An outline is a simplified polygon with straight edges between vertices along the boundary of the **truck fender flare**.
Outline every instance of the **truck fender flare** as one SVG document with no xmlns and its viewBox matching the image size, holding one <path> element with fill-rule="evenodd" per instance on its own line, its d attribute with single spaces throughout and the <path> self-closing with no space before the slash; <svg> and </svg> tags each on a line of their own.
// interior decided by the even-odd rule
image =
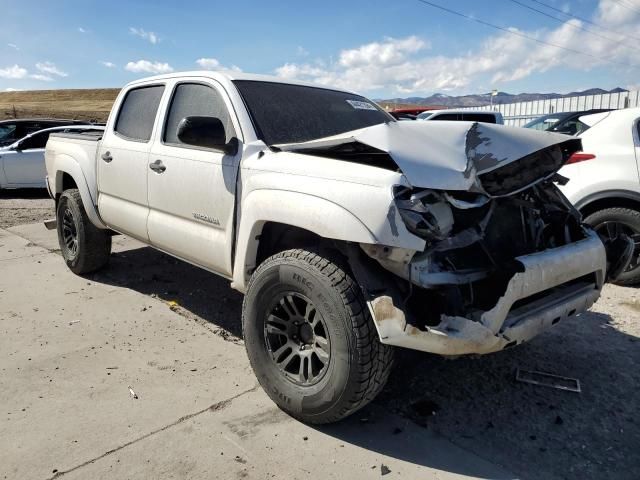
<svg viewBox="0 0 640 480">
<path fill-rule="evenodd" d="M 71 156 L 65 155 L 58 155 L 55 159 L 56 168 L 55 179 L 55 189 L 56 201 L 58 195 L 62 194 L 63 190 L 63 178 L 65 173 L 72 177 L 79 191 L 83 204 L 85 210 L 91 222 L 97 227 L 103 229 L 109 228 L 104 224 L 100 218 L 93 200 L 90 194 L 89 187 L 83 172 L 79 165 Z"/>
<path fill-rule="evenodd" d="M 242 202 L 242 209 L 239 218 L 232 287 L 244 293 L 250 276 L 255 267 L 260 234 L 264 225 L 270 221 L 305 229 L 323 238 L 373 244 L 378 242 L 375 235 L 353 214 L 341 206 L 329 200 L 309 194 L 283 190 L 261 189 L 250 192 Z"/>
</svg>

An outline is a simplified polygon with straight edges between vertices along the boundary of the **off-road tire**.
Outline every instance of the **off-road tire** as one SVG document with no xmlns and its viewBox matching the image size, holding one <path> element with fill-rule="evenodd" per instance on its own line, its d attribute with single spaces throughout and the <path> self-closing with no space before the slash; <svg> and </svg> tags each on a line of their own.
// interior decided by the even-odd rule
<svg viewBox="0 0 640 480">
<path fill-rule="evenodd" d="M 384 387 L 393 363 L 393 348 L 380 343 L 375 327 L 358 285 L 340 263 L 310 251 L 295 249 L 279 253 L 265 260 L 251 276 L 243 304 L 242 319 L 245 345 L 251 365 L 263 389 L 280 408 L 292 416 L 306 423 L 320 424 L 336 422 L 350 415 L 370 402 Z M 327 326 L 330 339 L 331 352 L 325 374 L 317 384 L 309 386 L 293 384 L 278 367 L 268 348 L 265 331 L 265 323 L 275 298 L 288 292 L 303 295 L 309 298 Z"/>
<path fill-rule="evenodd" d="M 68 189 L 63 192 L 58 202 L 56 213 L 58 239 L 62 255 L 67 265 L 71 271 L 79 275 L 85 274 L 98 270 L 106 265 L 109 261 L 111 250 L 111 235 L 109 231 L 100 229 L 93 225 L 86 214 L 80 194 L 77 189 Z M 75 228 L 77 246 L 75 252 L 66 244 L 64 231 L 65 213 L 68 219 L 69 211 L 71 215 L 71 220 Z"/>
<path fill-rule="evenodd" d="M 594 212 L 585 218 L 584 222 L 596 229 L 605 222 L 619 222 L 635 232 L 640 233 L 640 212 L 636 210 L 627 208 L 608 208 Z M 623 286 L 627 286 L 640 284 L 640 261 L 635 267 L 623 272 L 613 283 Z"/>
</svg>

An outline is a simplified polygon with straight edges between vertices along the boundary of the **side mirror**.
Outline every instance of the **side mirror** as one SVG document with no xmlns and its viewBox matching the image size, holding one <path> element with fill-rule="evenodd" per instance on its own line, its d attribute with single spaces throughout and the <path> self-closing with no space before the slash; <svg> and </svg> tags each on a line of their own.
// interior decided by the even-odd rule
<svg viewBox="0 0 640 480">
<path fill-rule="evenodd" d="M 225 129 L 221 120 L 215 117 L 201 116 L 190 116 L 182 119 L 178 125 L 177 134 L 178 139 L 185 144 L 215 149 L 220 150 L 229 155 L 236 155 L 238 148 L 238 140 L 234 138 L 227 142 Z"/>
</svg>

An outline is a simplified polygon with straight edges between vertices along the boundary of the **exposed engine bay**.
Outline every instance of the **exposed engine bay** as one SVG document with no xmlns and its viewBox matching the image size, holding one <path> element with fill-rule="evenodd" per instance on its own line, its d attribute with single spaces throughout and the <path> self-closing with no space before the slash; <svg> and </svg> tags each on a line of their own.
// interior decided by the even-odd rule
<svg viewBox="0 0 640 480">
<path fill-rule="evenodd" d="M 404 278 L 425 290 L 412 291 L 411 302 L 431 305 L 423 317 L 426 325 L 437 325 L 441 314 L 462 316 L 471 310 L 488 310 L 504 292 L 508 282 L 515 272 L 522 270 L 522 265 L 515 259 L 520 256 L 566 245 L 586 238 L 578 213 L 551 182 L 544 182 L 512 196 L 491 199 L 483 195 L 461 192 L 438 192 L 427 189 L 413 190 L 401 187 L 396 190 L 396 207 L 409 230 L 427 241 L 425 252 L 417 252 L 403 271 L 395 271 Z M 381 264 L 385 267 L 385 260 L 381 258 Z"/>
<path fill-rule="evenodd" d="M 516 336 L 507 330 L 523 326 L 533 310 L 539 320 L 552 324 L 587 308 L 597 297 L 603 282 L 603 265 L 584 260 L 589 257 L 602 259 L 602 255 L 590 255 L 589 251 L 601 253 L 602 244 L 594 234 L 582 226 L 579 214 L 549 178 L 512 195 L 493 198 L 486 195 L 468 192 L 449 192 L 401 187 L 395 189 L 395 207 L 409 231 L 427 241 L 423 252 L 414 252 L 371 245 L 361 245 L 362 249 L 387 270 L 404 280 L 397 282 L 396 293 L 383 299 L 372 299 L 372 304 L 378 327 L 384 329 L 384 317 L 399 320 L 398 315 L 404 316 L 403 337 L 411 327 L 417 333 L 440 334 L 439 343 L 461 337 L 464 342 L 443 347 L 412 347 L 445 354 L 492 351 L 516 344 L 536 334 L 529 330 Z M 478 334 L 483 338 L 482 347 L 475 341 Z M 550 316 L 543 311 L 551 307 Z M 534 268 L 528 272 L 528 261 Z"/>
</svg>

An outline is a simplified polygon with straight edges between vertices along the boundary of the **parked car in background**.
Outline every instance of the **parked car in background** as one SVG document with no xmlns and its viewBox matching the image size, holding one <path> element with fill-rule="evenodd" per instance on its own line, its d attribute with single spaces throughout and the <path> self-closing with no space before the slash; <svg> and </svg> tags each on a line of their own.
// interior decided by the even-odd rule
<svg viewBox="0 0 640 480">
<path fill-rule="evenodd" d="M 570 201 L 576 206 L 583 215 L 585 222 L 593 226 L 600 235 L 612 239 L 617 238 L 624 233 L 635 241 L 635 251 L 627 270 L 618 277 L 617 283 L 628 285 L 640 283 L 640 180 L 638 169 L 640 158 L 640 108 L 628 108 L 578 117 L 578 121 L 590 127 L 578 136 L 582 141 L 583 151 L 573 154 L 568 162 L 558 173 L 570 179 L 568 183 L 561 188 Z"/>
<path fill-rule="evenodd" d="M 393 117 L 398 120 L 415 120 L 417 115 L 425 111 L 432 109 L 432 107 L 415 107 L 411 108 L 396 108 L 388 112 Z"/>
<path fill-rule="evenodd" d="M 580 117 L 591 114 L 607 112 L 611 109 L 593 109 L 588 110 L 575 112 L 562 112 L 544 115 L 533 120 L 523 126 L 524 128 L 561 133 L 569 135 L 578 135 L 587 130 L 590 126 L 580 121 Z"/>
<path fill-rule="evenodd" d="M 114 230 L 231 280 L 231 286 L 245 294 L 242 316 L 245 349 L 258 380 L 273 401 L 296 418 L 313 423 L 333 422 L 348 416 L 372 400 L 382 389 L 392 368 L 393 346 L 452 356 L 496 352 L 528 340 L 557 323 L 589 308 L 598 298 L 607 274 L 607 259 L 625 257 L 602 242 L 557 188 L 556 172 L 580 145 L 580 140 L 563 135 L 474 122 L 398 122 L 372 102 L 356 93 L 246 73 L 209 71 L 168 74 L 132 82 L 121 91 L 112 108 L 103 137 L 87 134 L 52 134 L 46 149 L 47 180 L 58 216 L 46 226 L 57 229 L 62 258 L 73 272 L 84 275 L 108 264 Z M 578 323 L 564 331 L 580 335 Z"/>
<path fill-rule="evenodd" d="M 105 128 L 92 125 L 74 125 L 49 128 L 31 133 L 10 145 L 0 148 L 0 189 L 13 188 L 46 188 L 46 171 L 44 154 L 46 144 L 51 133 L 78 132 L 93 130 L 101 131 Z"/>
<path fill-rule="evenodd" d="M 408 113 L 398 112 L 390 112 L 388 113 L 396 119 L 396 120 L 403 121 L 412 121 L 416 120 L 416 115 Z"/>
<path fill-rule="evenodd" d="M 41 130 L 54 127 L 70 125 L 85 125 L 91 122 L 66 119 L 57 119 L 37 118 L 35 119 L 18 119 L 4 120 L 0 121 L 0 147 L 10 145 L 18 140 L 23 138 L 32 133 Z"/>
<path fill-rule="evenodd" d="M 503 116 L 500 112 L 477 110 L 467 110 L 445 109 L 443 110 L 436 110 L 426 111 L 417 115 L 416 120 L 427 120 L 464 121 L 498 124 L 504 124 Z"/>
</svg>

